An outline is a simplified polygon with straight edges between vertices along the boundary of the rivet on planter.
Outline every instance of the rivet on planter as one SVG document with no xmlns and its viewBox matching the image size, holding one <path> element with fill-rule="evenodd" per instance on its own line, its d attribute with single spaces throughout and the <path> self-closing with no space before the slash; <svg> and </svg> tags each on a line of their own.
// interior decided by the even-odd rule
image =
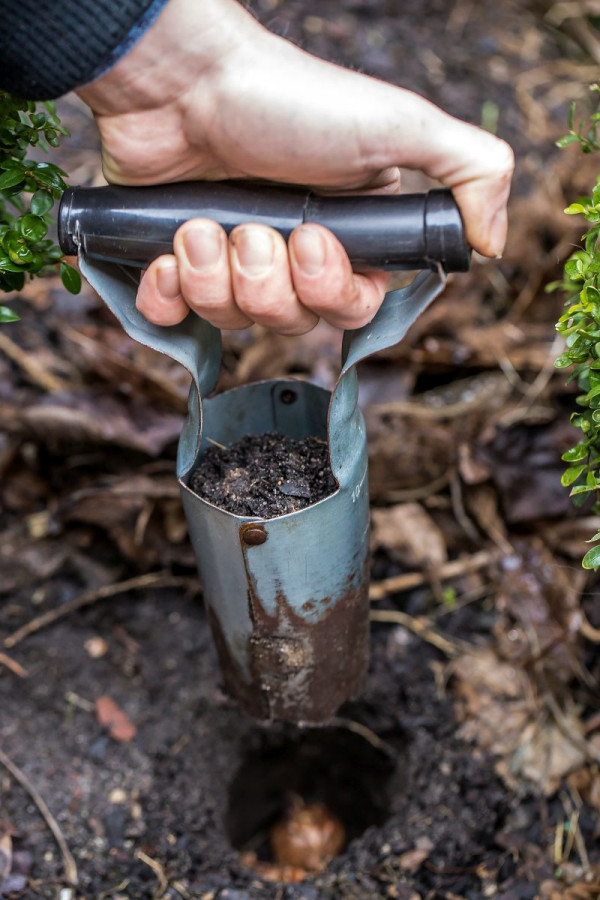
<svg viewBox="0 0 600 900">
<path fill-rule="evenodd" d="M 280 400 L 283 404 L 290 405 L 296 402 L 297 398 L 297 393 L 290 389 L 284 389 L 280 395 Z"/>
<path fill-rule="evenodd" d="M 260 545 L 266 542 L 268 536 L 263 527 L 255 526 L 243 530 L 242 539 L 247 545 L 252 546 Z"/>
</svg>

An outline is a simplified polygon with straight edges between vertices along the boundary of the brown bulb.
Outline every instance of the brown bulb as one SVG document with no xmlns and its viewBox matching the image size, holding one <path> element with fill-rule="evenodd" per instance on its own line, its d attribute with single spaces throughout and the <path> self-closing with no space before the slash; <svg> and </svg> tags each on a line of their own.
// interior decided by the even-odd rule
<svg viewBox="0 0 600 900">
<path fill-rule="evenodd" d="M 295 797 L 283 818 L 272 827 L 270 835 L 274 858 L 278 864 L 302 868 L 314 872 L 321 869 L 342 850 L 345 840 L 345 832 L 341 821 L 322 803 L 305 803 L 300 797 Z"/>
</svg>

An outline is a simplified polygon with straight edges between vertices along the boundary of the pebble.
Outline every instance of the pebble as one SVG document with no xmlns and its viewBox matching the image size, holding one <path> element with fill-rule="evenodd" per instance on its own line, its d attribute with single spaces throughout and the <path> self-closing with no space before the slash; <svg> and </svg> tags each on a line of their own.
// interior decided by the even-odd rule
<svg viewBox="0 0 600 900">
<path fill-rule="evenodd" d="M 108 650 L 108 644 L 101 636 L 94 636 L 85 641 L 84 647 L 89 656 L 94 659 L 98 659 L 104 656 Z"/>
</svg>

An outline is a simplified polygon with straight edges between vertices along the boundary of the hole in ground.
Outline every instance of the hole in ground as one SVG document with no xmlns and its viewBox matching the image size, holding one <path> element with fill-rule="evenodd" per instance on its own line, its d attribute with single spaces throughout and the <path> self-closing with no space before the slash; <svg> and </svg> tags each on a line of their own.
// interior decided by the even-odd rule
<svg viewBox="0 0 600 900">
<path fill-rule="evenodd" d="M 276 862 L 271 841 L 273 827 L 282 822 L 294 804 L 323 804 L 328 812 L 342 823 L 344 834 L 342 850 L 369 827 L 383 825 L 389 815 L 389 795 L 388 786 L 397 765 L 391 758 L 359 736 L 343 728 L 325 728 L 302 732 L 294 738 L 267 732 L 260 733 L 258 746 L 249 751 L 231 783 L 225 824 L 231 845 L 239 851 L 252 851 L 260 862 Z"/>
</svg>

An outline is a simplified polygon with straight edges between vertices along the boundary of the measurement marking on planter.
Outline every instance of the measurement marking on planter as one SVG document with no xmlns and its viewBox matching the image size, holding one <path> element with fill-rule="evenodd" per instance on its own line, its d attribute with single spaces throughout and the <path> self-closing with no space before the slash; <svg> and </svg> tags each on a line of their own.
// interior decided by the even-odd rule
<svg viewBox="0 0 600 900">
<path fill-rule="evenodd" d="M 360 495 L 364 485 L 367 476 L 368 468 L 369 467 L 365 467 L 363 474 L 359 482 L 355 486 L 352 491 L 351 495 L 353 503 L 356 503 Z"/>
</svg>

